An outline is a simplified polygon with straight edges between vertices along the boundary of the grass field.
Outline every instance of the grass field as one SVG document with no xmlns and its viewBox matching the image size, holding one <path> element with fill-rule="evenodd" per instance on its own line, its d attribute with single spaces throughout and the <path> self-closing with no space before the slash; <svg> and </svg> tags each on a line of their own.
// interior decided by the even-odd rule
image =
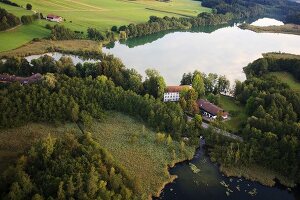
<svg viewBox="0 0 300 200">
<path fill-rule="evenodd" d="M 300 59 L 300 55 L 291 54 L 287 53 L 279 53 L 275 52 L 271 52 L 269 53 L 265 53 L 264 52 L 263 57 L 268 58 L 268 57 L 278 59 L 282 58 L 285 59 Z"/>
<path fill-rule="evenodd" d="M 89 26 L 104 31 L 108 30 L 113 26 L 127 25 L 130 23 L 137 23 L 146 22 L 150 16 L 157 16 L 162 17 L 167 16 L 182 17 L 195 16 L 204 11 L 210 12 L 210 9 L 202 7 L 200 1 L 186 0 L 174 0 L 167 3 L 154 0 L 140 0 L 136 1 L 124 0 L 101 0 L 97 1 L 91 0 L 30 0 L 26 1 L 20 0 L 15 0 L 14 2 L 24 7 L 29 3 L 33 5 L 33 10 L 41 13 L 45 16 L 48 14 L 53 14 L 61 16 L 66 20 L 61 24 L 73 30 L 84 31 L 85 33 Z M 17 27 L 13 30 L 2 32 L 0 32 L 0 52 L 14 49 L 21 46 L 35 38 L 42 38 L 48 36 L 50 32 L 44 28 L 45 24 L 49 23 L 53 25 L 56 23 L 42 20 L 31 25 Z M 34 12 L 24 9 L 0 3 L 0 7 L 5 8 L 7 11 L 19 16 L 32 14 Z"/>
<path fill-rule="evenodd" d="M 271 72 L 270 75 L 273 75 L 277 77 L 280 81 L 285 83 L 293 90 L 299 93 L 300 93 L 300 82 L 295 79 L 290 73 L 286 72 Z"/>
<path fill-rule="evenodd" d="M 233 98 L 226 96 L 221 95 L 220 98 L 220 105 L 225 111 L 229 112 L 230 116 L 230 118 L 229 120 L 225 122 L 230 130 L 231 131 L 236 132 L 240 127 L 242 122 L 246 120 L 247 116 L 246 113 L 245 108 L 233 99 Z"/>
<path fill-rule="evenodd" d="M 170 152 L 166 143 L 158 144 L 155 141 L 155 132 L 152 131 L 146 128 L 143 129 L 143 124 L 140 122 L 122 114 L 118 113 L 110 113 L 103 122 L 95 122 L 90 130 L 95 138 L 99 141 L 100 145 L 108 150 L 114 157 L 118 161 L 127 169 L 130 175 L 140 180 L 142 191 L 146 194 L 157 195 L 164 183 L 169 182 L 173 177 L 167 172 L 167 166 L 184 159 L 183 154 L 179 152 L 179 142 L 173 142 L 176 153 L 175 161 L 171 150 Z M 195 149 L 186 146 L 187 154 L 192 157 Z"/>
<path fill-rule="evenodd" d="M 4 170 L 8 166 L 14 162 L 24 151 L 28 150 L 33 143 L 39 139 L 48 136 L 51 132 L 51 135 L 56 136 L 63 133 L 68 130 L 77 131 L 79 134 L 79 130 L 76 124 L 68 124 L 56 126 L 52 125 L 31 123 L 22 127 L 7 129 L 0 129 L 0 172 Z"/>
<path fill-rule="evenodd" d="M 101 0 L 97 1 L 91 0 L 32 0 L 25 1 L 21 0 L 14 0 L 17 4 L 24 6 L 28 3 L 32 3 L 34 11 L 41 12 L 45 15 L 49 14 L 49 13 L 61 16 L 67 20 L 62 24 L 74 30 L 86 31 L 87 27 L 95 27 L 101 30 L 106 30 L 111 28 L 111 26 L 115 25 L 119 26 L 131 23 L 135 23 L 144 22 L 149 19 L 149 16 L 153 15 L 161 17 L 166 16 L 173 16 L 177 17 L 188 16 L 195 16 L 203 11 L 209 11 L 209 9 L 201 7 L 200 2 L 191 0 L 174 0 L 168 3 L 151 0 L 140 0 L 136 1 L 122 0 Z"/>
<path fill-rule="evenodd" d="M 45 21 L 37 21 L 32 24 L 28 25 L 22 25 L 8 31 L 0 32 L 0 52 L 1 52 L 14 49 L 31 41 L 35 38 L 42 38 L 46 37 L 50 34 L 50 30 L 44 28 L 44 27 L 46 23 Z"/>
</svg>

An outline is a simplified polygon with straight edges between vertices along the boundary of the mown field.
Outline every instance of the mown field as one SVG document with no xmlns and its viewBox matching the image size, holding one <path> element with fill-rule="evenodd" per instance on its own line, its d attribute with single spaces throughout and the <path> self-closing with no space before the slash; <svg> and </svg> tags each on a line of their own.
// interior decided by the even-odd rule
<svg viewBox="0 0 300 200">
<path fill-rule="evenodd" d="M 49 14 L 49 13 L 61 16 L 67 20 L 62 23 L 66 26 L 75 30 L 84 31 L 89 27 L 96 27 L 101 30 L 109 29 L 114 25 L 118 26 L 133 23 L 137 23 L 146 21 L 152 15 L 163 17 L 164 16 L 173 16 L 177 17 L 188 16 L 195 16 L 203 11 L 208 11 L 209 9 L 201 7 L 200 3 L 198 1 L 186 0 L 176 0 L 166 3 L 153 0 L 140 0 L 136 1 L 118 0 L 103 0 L 99 1 L 87 0 L 64 0 L 60 1 L 54 0 L 30 0 L 26 1 L 20 0 L 14 0 L 17 4 L 24 6 L 28 3 L 32 4 L 34 11 L 41 12 L 45 15 Z"/>
<path fill-rule="evenodd" d="M 227 121 L 225 121 L 225 124 L 227 124 L 229 129 L 234 132 L 239 130 L 240 127 L 242 122 L 246 120 L 247 116 L 245 109 L 245 107 L 241 105 L 232 98 L 230 97 L 221 95 L 220 98 L 220 105 L 225 111 L 229 112 L 230 116 L 230 119 Z"/>
<path fill-rule="evenodd" d="M 144 127 L 142 123 L 129 117 L 119 113 L 110 113 L 103 122 L 98 122 L 95 121 L 89 131 L 92 132 L 94 137 L 99 141 L 100 145 L 108 150 L 116 160 L 120 162 L 128 171 L 130 175 L 140 180 L 141 186 L 143 193 L 148 194 L 156 195 L 163 185 L 165 183 L 175 178 L 168 173 L 167 166 L 179 161 L 185 159 L 184 154 L 179 151 L 179 143 L 173 141 L 172 145 L 174 146 L 175 152 L 175 156 L 169 146 L 165 142 L 161 143 L 155 143 L 156 133 Z M 185 146 L 187 156 L 192 157 L 195 149 Z"/>
<path fill-rule="evenodd" d="M 8 31 L 0 32 L 0 52 L 11 50 L 19 47 L 31 41 L 35 38 L 43 38 L 49 36 L 50 32 L 50 30 L 46 29 L 45 26 L 46 22 L 44 21 L 37 21 L 32 24 L 28 25 L 22 25 Z"/>
<path fill-rule="evenodd" d="M 18 16 L 33 14 L 33 11 L 40 12 L 45 16 L 48 14 L 53 14 L 61 16 L 66 20 L 61 24 L 73 30 L 82 31 L 86 32 L 87 28 L 92 27 L 104 31 L 108 30 L 113 26 L 127 25 L 130 23 L 135 23 L 146 22 L 150 16 L 157 16 L 162 17 L 166 16 L 183 17 L 195 16 L 204 11 L 210 12 L 210 9 L 202 7 L 200 1 L 186 0 L 175 0 L 168 2 L 161 2 L 154 0 L 140 0 L 136 1 L 124 0 L 103 0 L 99 1 L 87 0 L 61 0 L 63 1 L 51 0 L 46 1 L 32 0 L 25 1 L 21 0 L 15 0 L 14 2 L 24 7 L 25 8 L 20 8 L 0 3 L 0 7 Z M 49 23 L 53 25 L 56 23 L 42 20 L 31 25 L 18 27 L 13 30 L 2 32 L 0 32 L 0 52 L 14 49 L 30 41 L 34 38 L 43 38 L 49 36 L 50 32 L 44 28 L 45 24 Z M 32 11 L 27 11 L 25 7 L 28 2 L 33 5 Z"/>
<path fill-rule="evenodd" d="M 39 139 L 46 137 L 50 134 L 55 137 L 57 137 L 67 131 L 75 131 L 76 133 L 80 133 L 78 128 L 76 124 L 54 125 L 45 124 L 37 123 L 31 123 L 24 126 L 16 128 L 6 129 L 0 129 L 0 173 L 7 167 L 14 162 L 15 162 L 18 157 L 25 151 L 29 150 L 31 145 Z"/>
</svg>

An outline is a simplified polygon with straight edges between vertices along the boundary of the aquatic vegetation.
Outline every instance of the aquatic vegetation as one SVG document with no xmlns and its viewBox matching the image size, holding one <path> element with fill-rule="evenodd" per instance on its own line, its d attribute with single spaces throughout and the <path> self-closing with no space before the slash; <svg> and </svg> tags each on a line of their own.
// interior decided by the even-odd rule
<svg viewBox="0 0 300 200">
<path fill-rule="evenodd" d="M 201 170 L 195 165 L 191 163 L 189 163 L 189 165 L 191 169 L 193 172 L 194 173 L 196 174 L 200 172 Z"/>
</svg>

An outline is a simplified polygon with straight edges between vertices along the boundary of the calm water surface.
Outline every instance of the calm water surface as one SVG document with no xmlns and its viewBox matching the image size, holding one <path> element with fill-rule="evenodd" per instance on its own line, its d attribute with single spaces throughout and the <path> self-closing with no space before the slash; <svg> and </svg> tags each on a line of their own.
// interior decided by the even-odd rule
<svg viewBox="0 0 300 200">
<path fill-rule="evenodd" d="M 170 169 L 170 174 L 175 174 L 179 177 L 174 182 L 167 185 L 163 190 L 160 197 L 154 199 L 173 200 L 220 200 L 224 199 L 233 200 L 270 200 L 268 199 L 277 200 L 296 200 L 300 198 L 299 194 L 299 190 L 288 191 L 288 189 L 278 185 L 275 187 L 267 187 L 255 182 L 249 181 L 242 178 L 229 178 L 220 173 L 217 165 L 212 163 L 207 155 L 205 155 L 203 149 L 198 149 L 194 157 L 191 161 L 178 164 L 174 168 Z M 198 167 L 201 171 L 195 174 L 191 169 L 189 162 Z M 251 195 L 250 192 L 256 190 L 256 195 Z M 228 185 L 228 188 L 221 184 L 222 182 Z"/>
<path fill-rule="evenodd" d="M 169 33 L 154 41 L 151 35 L 143 38 L 131 39 L 129 45 L 126 41 L 124 45 L 117 41 L 113 48 L 103 48 L 104 52 L 113 54 L 121 59 L 127 67 L 134 68 L 143 75 L 146 68 L 155 68 L 162 74 L 168 84 L 179 84 L 183 73 L 198 70 L 207 73 L 215 73 L 225 75 L 232 82 L 236 79 L 241 80 L 245 80 L 245 76 L 242 70 L 244 66 L 258 58 L 262 57 L 262 53 L 271 52 L 285 52 L 289 53 L 300 54 L 300 37 L 295 35 L 271 33 L 257 33 L 247 30 L 242 30 L 236 26 L 226 27 L 215 30 L 211 27 L 207 27 L 208 31 L 202 28 L 201 32 L 177 32 Z M 265 24 L 272 25 L 269 18 L 266 20 L 259 20 L 254 23 Z M 277 21 L 271 20 L 276 25 Z M 141 43 L 144 39 L 145 43 Z"/>
</svg>

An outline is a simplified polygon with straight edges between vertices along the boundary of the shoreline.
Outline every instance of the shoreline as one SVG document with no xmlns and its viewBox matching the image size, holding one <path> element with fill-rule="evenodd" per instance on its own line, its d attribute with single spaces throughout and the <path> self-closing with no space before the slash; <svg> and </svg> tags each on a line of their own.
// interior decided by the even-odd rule
<svg viewBox="0 0 300 200">
<path fill-rule="evenodd" d="M 287 24 L 279 26 L 264 26 L 266 27 L 259 26 L 255 26 L 248 24 L 242 24 L 238 26 L 238 27 L 244 30 L 249 30 L 258 33 L 272 33 L 285 34 L 300 35 L 300 25 L 292 24 Z"/>
</svg>

